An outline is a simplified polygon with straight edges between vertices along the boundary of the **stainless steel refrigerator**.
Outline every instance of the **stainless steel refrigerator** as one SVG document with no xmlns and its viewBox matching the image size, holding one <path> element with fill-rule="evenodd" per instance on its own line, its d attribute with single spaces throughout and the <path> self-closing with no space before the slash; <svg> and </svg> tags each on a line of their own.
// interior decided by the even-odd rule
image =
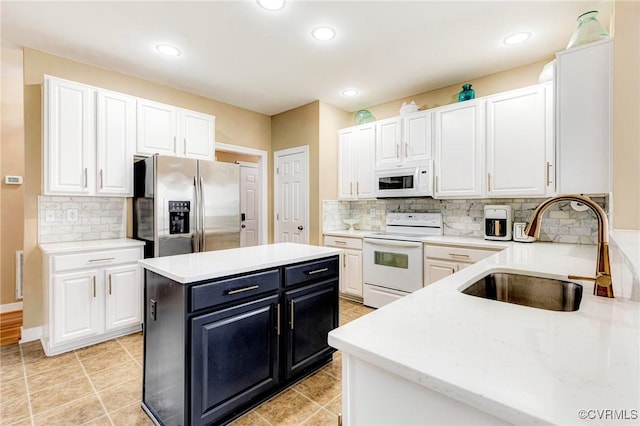
<svg viewBox="0 0 640 426">
<path fill-rule="evenodd" d="M 240 170 L 238 164 L 155 155 L 134 163 L 133 234 L 134 238 L 145 241 L 145 257 L 155 257 L 240 247 Z"/>
</svg>

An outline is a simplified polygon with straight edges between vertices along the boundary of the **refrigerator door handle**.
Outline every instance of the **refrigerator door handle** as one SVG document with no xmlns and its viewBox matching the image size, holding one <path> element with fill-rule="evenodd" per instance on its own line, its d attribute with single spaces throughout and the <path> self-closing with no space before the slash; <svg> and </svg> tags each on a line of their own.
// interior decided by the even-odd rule
<svg viewBox="0 0 640 426">
<path fill-rule="evenodd" d="M 200 252 L 200 239 L 199 216 L 199 210 L 197 206 L 199 205 L 199 188 L 197 178 L 195 175 L 193 178 L 194 190 L 195 194 L 194 223 L 195 221 L 193 238 L 194 250 L 195 253 Z"/>
<path fill-rule="evenodd" d="M 205 208 L 204 193 L 203 189 L 204 183 L 202 175 L 200 178 L 200 196 L 199 205 L 201 209 L 200 224 L 201 249 L 202 252 L 206 251 L 205 222 L 204 224 L 205 212 Z"/>
</svg>

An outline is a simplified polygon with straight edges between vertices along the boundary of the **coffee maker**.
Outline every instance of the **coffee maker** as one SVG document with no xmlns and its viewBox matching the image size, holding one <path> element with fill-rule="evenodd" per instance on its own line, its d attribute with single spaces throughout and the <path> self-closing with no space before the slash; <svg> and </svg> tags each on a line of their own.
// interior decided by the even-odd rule
<svg viewBox="0 0 640 426">
<path fill-rule="evenodd" d="M 488 205 L 484 207 L 484 238 L 487 240 L 512 240 L 512 210 L 511 206 L 503 205 Z"/>
</svg>

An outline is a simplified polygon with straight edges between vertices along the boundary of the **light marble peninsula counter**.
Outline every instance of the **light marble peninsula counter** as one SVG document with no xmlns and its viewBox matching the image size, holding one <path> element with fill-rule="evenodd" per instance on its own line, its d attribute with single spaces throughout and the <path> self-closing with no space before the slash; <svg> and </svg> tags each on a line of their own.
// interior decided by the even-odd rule
<svg viewBox="0 0 640 426">
<path fill-rule="evenodd" d="M 553 243 L 516 244 L 511 242 L 504 250 L 399 300 L 332 331 L 328 343 L 343 352 L 343 419 L 345 425 L 540 424 L 621 424 L 640 425 L 640 311 L 637 276 L 631 281 L 616 274 L 617 267 L 613 265 L 615 300 L 592 295 L 593 283 L 583 281 L 584 290 L 580 309 L 575 312 L 555 312 L 484 299 L 464 294 L 459 291 L 490 272 L 512 272 L 566 280 L 568 274 L 591 276 L 595 269 L 596 247 Z"/>
</svg>

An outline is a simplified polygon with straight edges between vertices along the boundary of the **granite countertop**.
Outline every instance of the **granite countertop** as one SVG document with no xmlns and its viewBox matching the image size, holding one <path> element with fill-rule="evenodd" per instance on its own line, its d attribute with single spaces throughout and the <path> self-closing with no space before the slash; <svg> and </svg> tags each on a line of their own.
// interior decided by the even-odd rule
<svg viewBox="0 0 640 426">
<path fill-rule="evenodd" d="M 119 239 L 113 239 L 95 240 L 79 241 L 55 243 L 44 243 L 39 245 L 40 249 L 46 254 L 57 254 L 82 251 L 94 251 L 137 247 L 144 246 L 145 242 L 134 239 L 123 238 Z"/>
<path fill-rule="evenodd" d="M 183 284 L 206 280 L 294 263 L 335 255 L 342 253 L 342 249 L 291 243 L 274 244 L 207 252 L 178 255 L 140 260 L 139 263 L 142 267 Z"/>
<path fill-rule="evenodd" d="M 595 266 L 596 247 L 592 246 L 537 242 L 532 244 L 511 243 L 503 250 L 457 273 L 332 331 L 329 335 L 329 343 L 342 351 L 449 397 L 513 423 L 522 424 L 579 424 L 578 410 L 599 409 L 640 410 L 640 303 L 630 300 L 629 289 L 613 276 L 616 299 L 608 299 L 592 295 L 593 284 L 585 281 L 581 308 L 575 312 L 555 312 L 484 299 L 463 294 L 461 290 L 489 272 L 508 271 L 564 279 L 570 274 L 592 276 Z"/>
</svg>

